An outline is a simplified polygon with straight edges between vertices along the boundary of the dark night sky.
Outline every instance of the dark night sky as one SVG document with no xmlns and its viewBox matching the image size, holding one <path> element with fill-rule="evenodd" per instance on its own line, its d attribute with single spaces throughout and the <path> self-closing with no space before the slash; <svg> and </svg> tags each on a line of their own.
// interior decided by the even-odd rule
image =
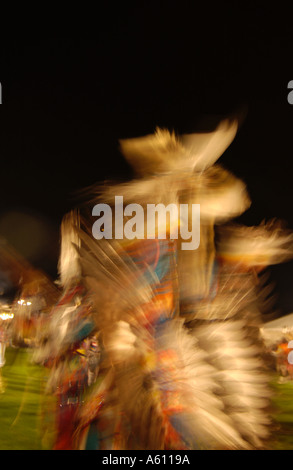
<svg viewBox="0 0 293 470">
<path fill-rule="evenodd" d="M 168 127 L 179 133 L 195 131 L 212 117 L 214 122 L 239 111 L 245 112 L 246 116 L 236 139 L 220 160 L 223 165 L 246 182 L 253 204 L 241 220 L 250 226 L 272 217 L 282 218 L 293 230 L 292 194 L 293 108 L 287 101 L 287 84 L 293 77 L 293 46 L 289 11 L 277 12 L 266 2 L 262 7 L 247 3 L 242 10 L 235 1 L 233 5 L 200 12 L 197 7 L 150 11 L 139 5 L 134 9 L 127 7 L 104 18 L 102 12 L 97 19 L 97 34 L 96 38 L 78 39 L 72 37 L 27 39 L 23 37 L 1 41 L 0 79 L 2 86 L 3 104 L 0 108 L 0 157 L 1 173 L 0 196 L 0 232 L 35 265 L 55 276 L 58 252 L 59 225 L 63 215 L 75 205 L 74 194 L 77 190 L 108 178 L 121 179 L 131 177 L 131 171 L 118 151 L 118 139 L 152 133 L 156 126 Z M 287 263 L 271 270 L 277 286 L 283 313 L 293 310 L 293 302 L 290 298 L 293 285 L 293 263 Z M 40 230 L 39 243 L 32 242 L 31 231 Z"/>
</svg>

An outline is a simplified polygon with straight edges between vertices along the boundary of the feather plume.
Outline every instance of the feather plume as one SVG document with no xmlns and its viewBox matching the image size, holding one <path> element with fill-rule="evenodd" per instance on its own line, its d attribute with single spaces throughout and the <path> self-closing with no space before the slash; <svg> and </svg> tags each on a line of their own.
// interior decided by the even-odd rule
<svg viewBox="0 0 293 470">
<path fill-rule="evenodd" d="M 64 216 L 61 226 L 61 246 L 58 267 L 60 278 L 60 283 L 65 290 L 70 284 L 79 279 L 80 275 L 80 270 L 78 256 L 73 244 L 79 245 L 79 240 L 76 233 L 75 228 L 79 226 L 79 216 L 77 211 L 71 211 L 70 213 Z"/>
</svg>

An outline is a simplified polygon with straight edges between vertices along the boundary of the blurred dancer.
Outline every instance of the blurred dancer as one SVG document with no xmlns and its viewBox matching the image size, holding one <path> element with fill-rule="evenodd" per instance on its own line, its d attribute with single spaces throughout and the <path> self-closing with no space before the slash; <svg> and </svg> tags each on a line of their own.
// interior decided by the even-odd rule
<svg viewBox="0 0 293 470">
<path fill-rule="evenodd" d="M 168 225 L 159 220 L 151 233 L 146 225 L 139 227 L 140 233 L 151 236 L 131 239 L 124 237 L 120 219 L 111 213 L 104 223 L 123 235 L 117 239 L 93 239 L 91 222 L 77 219 L 73 213 L 65 218 L 69 231 L 63 235 L 61 255 L 61 278 L 66 291 L 68 285 L 83 285 L 85 296 L 80 299 L 82 306 L 88 305 L 88 315 L 99 334 L 101 357 L 97 381 L 83 396 L 83 402 L 74 415 L 75 432 L 70 445 L 82 449 L 247 449 L 264 448 L 269 435 L 270 421 L 268 411 L 270 393 L 259 334 L 261 318 L 257 300 L 258 274 L 266 265 L 282 261 L 292 255 L 292 235 L 282 232 L 278 226 L 244 227 L 227 225 L 228 221 L 248 208 L 250 203 L 244 184 L 215 163 L 235 137 L 238 122 L 225 121 L 212 133 L 177 136 L 161 129 L 153 135 L 121 142 L 121 150 L 137 172 L 138 178 L 126 184 L 104 188 L 94 201 L 114 206 L 115 196 L 123 196 L 124 204 L 138 204 L 145 209 L 150 204 L 200 205 L 200 245 L 193 251 L 181 249 L 189 220 L 170 218 Z M 76 341 L 71 320 L 72 312 L 61 311 L 54 317 L 63 324 L 53 344 L 58 355 Z M 177 232 L 182 237 L 177 240 L 173 234 Z M 215 231 L 219 232 L 216 244 Z"/>
</svg>

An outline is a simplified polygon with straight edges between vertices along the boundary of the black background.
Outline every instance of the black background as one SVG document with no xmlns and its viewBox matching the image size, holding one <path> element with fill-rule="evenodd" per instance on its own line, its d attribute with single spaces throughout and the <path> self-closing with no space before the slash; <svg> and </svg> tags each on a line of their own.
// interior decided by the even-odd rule
<svg viewBox="0 0 293 470">
<path fill-rule="evenodd" d="M 0 77 L 3 103 L 0 110 L 0 233 L 35 266 L 55 277 L 59 246 L 59 225 L 64 214 L 76 205 L 78 190 L 106 179 L 120 180 L 131 178 L 132 172 L 118 151 L 118 139 L 152 133 L 157 125 L 178 132 L 192 132 L 215 124 L 222 118 L 239 112 L 245 117 L 235 140 L 220 160 L 221 164 L 246 182 L 253 206 L 241 217 L 240 221 L 252 226 L 275 216 L 283 220 L 293 230 L 292 196 L 293 106 L 288 103 L 288 82 L 293 79 L 293 43 L 290 20 L 292 16 L 285 4 L 277 10 L 273 3 L 245 3 L 244 7 L 235 2 L 203 7 L 195 2 L 166 7 L 145 7 L 137 1 L 137 6 L 122 5 L 107 12 L 97 11 L 95 36 L 53 37 L 47 38 L 22 36 L 1 40 Z M 289 262 L 271 269 L 271 276 L 277 283 L 280 314 L 293 311 L 293 264 Z M 42 227 L 41 242 L 33 243 L 35 222 Z"/>
</svg>

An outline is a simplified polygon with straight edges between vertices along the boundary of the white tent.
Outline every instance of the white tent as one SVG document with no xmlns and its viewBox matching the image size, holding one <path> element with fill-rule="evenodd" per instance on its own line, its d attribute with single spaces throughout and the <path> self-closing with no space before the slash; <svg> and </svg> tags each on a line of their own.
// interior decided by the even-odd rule
<svg viewBox="0 0 293 470">
<path fill-rule="evenodd" d="M 265 324 L 260 328 L 260 332 L 263 338 L 264 342 L 268 345 L 276 343 L 281 340 L 285 337 L 288 341 L 293 338 L 293 313 L 285 316 L 274 320 L 269 322 Z"/>
</svg>

